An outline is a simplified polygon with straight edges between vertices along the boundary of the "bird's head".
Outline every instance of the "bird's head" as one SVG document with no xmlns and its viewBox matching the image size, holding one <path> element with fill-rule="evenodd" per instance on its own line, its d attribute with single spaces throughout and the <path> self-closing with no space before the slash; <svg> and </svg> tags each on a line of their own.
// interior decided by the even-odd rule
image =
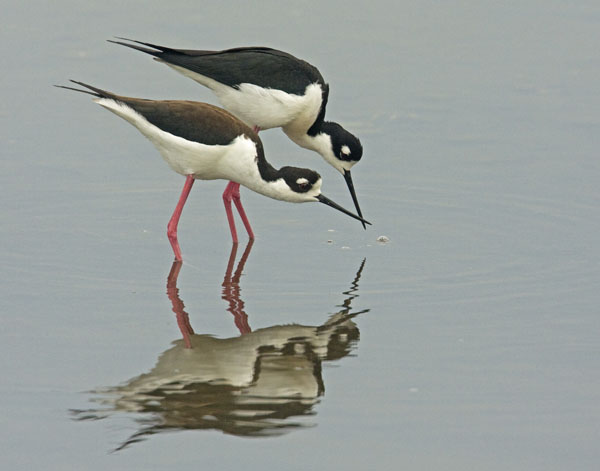
<svg viewBox="0 0 600 471">
<path fill-rule="evenodd" d="M 363 152 L 363 148 L 360 140 L 337 123 L 331 122 L 324 122 L 320 130 L 325 134 L 329 136 L 331 143 L 331 151 L 336 161 L 330 162 L 335 168 L 343 174 L 351 169 L 353 165 L 357 163 L 362 158 Z"/>
</svg>

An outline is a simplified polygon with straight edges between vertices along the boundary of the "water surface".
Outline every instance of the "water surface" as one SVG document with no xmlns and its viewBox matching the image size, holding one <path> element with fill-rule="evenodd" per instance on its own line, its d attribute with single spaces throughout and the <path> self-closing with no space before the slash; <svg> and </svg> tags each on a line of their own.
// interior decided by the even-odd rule
<svg viewBox="0 0 600 471">
<path fill-rule="evenodd" d="M 105 2 L 95 5 L 67 1 L 15 4 L 3 9 L 4 68 L 0 114 L 1 293 L 0 363 L 2 367 L 0 463 L 7 469 L 170 469 L 174 467 L 320 469 L 594 469 L 599 459 L 599 250 L 600 214 L 599 167 L 600 105 L 599 6 L 590 1 L 574 3 L 532 1 L 494 5 L 477 2 L 307 2 L 293 6 L 277 2 L 196 4 L 185 2 Z M 321 205 L 288 205 L 243 191 L 244 203 L 258 238 L 245 259 L 245 239 L 233 254 L 221 198 L 223 182 L 198 182 L 191 194 L 178 230 L 185 263 L 175 268 L 164 229 L 183 184 L 135 129 L 81 96 L 51 87 L 73 78 L 133 97 L 215 100 L 208 91 L 144 56 L 106 42 L 114 34 L 188 48 L 220 48 L 258 43 L 284 49 L 317 65 L 332 87 L 327 114 L 360 137 L 366 154 L 352 172 L 364 214 L 374 225 L 365 232 L 358 223 Z M 268 159 L 276 166 L 292 164 L 314 168 L 324 176 L 324 193 L 342 205 L 352 206 L 343 180 L 317 156 L 294 145 L 278 129 L 261 133 Z M 375 240 L 382 234 L 391 240 L 383 245 Z M 174 375 L 169 360 L 182 364 Z"/>
</svg>

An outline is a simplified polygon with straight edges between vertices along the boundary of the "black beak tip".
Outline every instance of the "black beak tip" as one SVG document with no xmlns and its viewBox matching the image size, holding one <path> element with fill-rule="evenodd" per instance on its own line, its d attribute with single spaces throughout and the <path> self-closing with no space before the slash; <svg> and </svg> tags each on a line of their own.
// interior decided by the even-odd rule
<svg viewBox="0 0 600 471">
<path fill-rule="evenodd" d="M 371 223 L 363 219 L 362 216 L 358 216 L 347 210 L 339 205 L 328 198 L 321 194 L 315 197 L 318 201 L 332 207 L 345 214 L 353 218 L 358 220 L 362 223 L 364 228 L 366 229 L 366 224 L 372 225 Z"/>
<path fill-rule="evenodd" d="M 366 231 L 366 224 L 371 224 L 366 221 L 363 218 L 356 194 L 353 183 L 350 170 L 344 170 L 343 176 L 350 192 L 356 209 L 359 217 L 360 217 L 362 226 Z"/>
</svg>

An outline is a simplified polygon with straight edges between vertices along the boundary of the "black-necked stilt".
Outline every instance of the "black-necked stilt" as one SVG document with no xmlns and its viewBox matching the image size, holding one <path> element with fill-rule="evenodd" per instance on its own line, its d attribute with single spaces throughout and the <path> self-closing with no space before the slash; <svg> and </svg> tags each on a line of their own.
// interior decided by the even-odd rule
<svg viewBox="0 0 600 471">
<path fill-rule="evenodd" d="M 364 223 L 369 222 L 343 208 L 321 194 L 321 177 L 315 171 L 293 167 L 283 167 L 277 170 L 265 160 L 261 140 L 255 132 L 227 111 L 209 104 L 189 101 L 158 101 L 120 96 L 78 81 L 71 81 L 89 90 L 63 86 L 59 87 L 89 94 L 95 97 L 94 101 L 132 124 L 155 145 L 165 160 L 174 171 L 187 178 L 178 203 L 168 225 L 167 233 L 177 260 L 182 260 L 181 252 L 177 238 L 177 226 L 184 205 L 195 179 L 209 180 L 222 179 L 231 181 L 223 197 L 233 241 L 237 244 L 237 236 L 231 206 L 233 200 L 250 238 L 255 238 L 241 203 L 239 188 L 240 184 L 256 192 L 275 199 L 291 202 L 322 202 Z"/>
<path fill-rule="evenodd" d="M 265 47 L 243 47 L 219 51 L 173 49 L 159 45 L 121 38 L 134 44 L 117 41 L 109 41 L 147 53 L 181 73 L 212 90 L 217 96 L 223 107 L 257 131 L 277 127 L 281 127 L 291 140 L 303 147 L 317 152 L 344 176 L 354 202 L 358 215 L 362 217 L 351 176 L 351 169 L 362 157 L 363 150 L 360 140 L 337 123 L 324 120 L 329 91 L 329 87 L 316 67 L 285 52 Z"/>
</svg>

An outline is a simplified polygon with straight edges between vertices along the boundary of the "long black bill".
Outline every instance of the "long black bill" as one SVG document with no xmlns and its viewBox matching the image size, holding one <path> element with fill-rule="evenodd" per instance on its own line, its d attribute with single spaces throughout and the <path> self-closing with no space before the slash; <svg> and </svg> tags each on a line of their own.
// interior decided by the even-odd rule
<svg viewBox="0 0 600 471">
<path fill-rule="evenodd" d="M 371 225 L 371 223 L 365 220 L 361 217 L 354 214 L 347 210 L 328 198 L 321 194 L 316 197 L 319 202 L 323 203 L 332 207 L 360 221 L 366 229 L 365 223 Z"/>
<path fill-rule="evenodd" d="M 361 219 L 362 217 L 362 213 L 359 206 L 352 179 L 350 170 L 345 170 L 343 175 L 347 185 L 350 192 L 356 209 Z M 364 229 L 366 229 L 366 225 L 363 219 L 362 224 Z"/>
</svg>

